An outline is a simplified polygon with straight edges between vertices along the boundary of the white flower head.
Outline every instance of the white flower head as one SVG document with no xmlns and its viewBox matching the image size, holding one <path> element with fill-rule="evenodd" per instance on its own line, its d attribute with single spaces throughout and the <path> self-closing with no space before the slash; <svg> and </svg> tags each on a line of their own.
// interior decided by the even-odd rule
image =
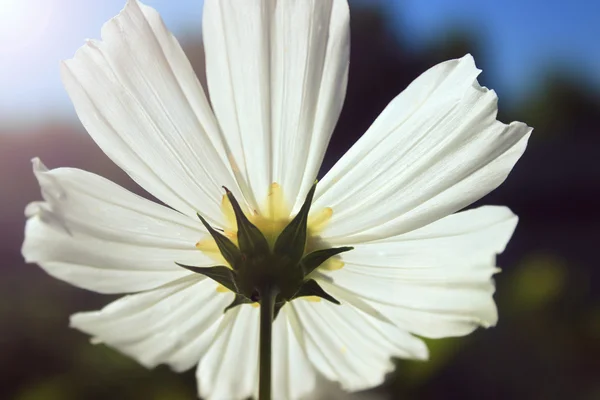
<svg viewBox="0 0 600 400">
<path fill-rule="evenodd" d="M 222 236 L 241 247 L 239 217 L 232 208 L 238 200 L 242 214 L 265 236 L 271 248 L 309 196 L 304 256 L 323 249 L 343 248 L 301 279 L 314 281 L 329 298 L 301 297 L 282 303 L 273 327 L 273 398 L 298 399 L 313 391 L 317 376 L 338 382 L 349 391 L 377 386 L 393 368 L 391 357 L 427 359 L 427 347 L 417 336 L 435 338 L 468 334 L 479 326 L 493 326 L 497 320 L 494 292 L 495 255 L 502 252 L 518 221 L 506 207 L 485 207 L 457 212 L 500 185 L 524 151 L 531 129 L 519 121 L 506 125 L 496 120 L 496 94 L 477 83 L 478 71 L 471 56 L 445 62 L 426 71 L 390 103 L 360 140 L 342 157 L 311 192 L 344 99 L 349 65 L 349 12 L 347 0 L 205 0 L 203 28 L 210 104 L 182 49 L 154 9 L 132 0 L 102 28 L 102 41 L 89 41 L 61 66 L 62 78 L 82 123 L 102 150 L 144 189 L 169 207 L 146 200 L 99 176 L 72 168 L 47 169 L 36 159 L 33 166 L 45 201 L 29 204 L 23 255 L 53 276 L 80 287 L 102 293 L 132 293 L 97 311 L 74 314 L 70 325 L 134 358 L 148 368 L 164 363 L 181 372 L 197 365 L 198 394 L 209 399 L 242 399 L 257 393 L 259 309 L 242 295 L 240 304 L 225 311 L 238 296 L 213 279 L 177 265 L 208 268 L 220 265 L 236 269 L 214 240 Z"/>
</svg>

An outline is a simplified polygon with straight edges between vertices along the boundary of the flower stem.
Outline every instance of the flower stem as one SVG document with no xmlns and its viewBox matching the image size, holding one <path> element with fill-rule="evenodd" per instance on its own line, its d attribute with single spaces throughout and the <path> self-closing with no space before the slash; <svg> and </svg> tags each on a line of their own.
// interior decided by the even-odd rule
<svg viewBox="0 0 600 400">
<path fill-rule="evenodd" d="M 259 369 L 259 400 L 271 400 L 271 386 L 272 364 L 272 356 L 271 352 L 272 342 L 272 325 L 274 313 L 275 300 L 278 292 L 272 288 L 268 287 L 260 292 L 260 314 Z"/>
</svg>

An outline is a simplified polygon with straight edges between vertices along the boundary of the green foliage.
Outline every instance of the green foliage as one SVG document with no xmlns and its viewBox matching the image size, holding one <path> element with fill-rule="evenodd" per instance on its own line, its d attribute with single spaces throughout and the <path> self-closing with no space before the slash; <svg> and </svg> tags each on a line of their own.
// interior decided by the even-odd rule
<svg viewBox="0 0 600 400">
<path fill-rule="evenodd" d="M 564 293 L 567 274 L 567 266 L 565 262 L 559 258 L 550 254 L 538 254 L 527 257 L 514 271 L 511 277 L 511 283 L 508 288 L 508 297 L 506 301 L 506 305 L 512 312 L 519 313 L 530 312 L 544 307 L 557 300 Z"/>
</svg>

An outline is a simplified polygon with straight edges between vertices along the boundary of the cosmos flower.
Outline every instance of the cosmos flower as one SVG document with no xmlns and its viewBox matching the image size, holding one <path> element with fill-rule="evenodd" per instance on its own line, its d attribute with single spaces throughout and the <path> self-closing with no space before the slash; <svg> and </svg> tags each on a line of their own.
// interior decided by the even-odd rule
<svg viewBox="0 0 600 400">
<path fill-rule="evenodd" d="M 199 395 L 211 399 L 240 399 L 257 394 L 259 310 L 253 299 L 236 294 L 222 282 L 181 266 L 207 269 L 222 265 L 229 274 L 236 269 L 217 242 L 223 237 L 242 248 L 239 213 L 261 231 L 271 248 L 289 222 L 306 210 L 306 245 L 301 257 L 323 249 L 340 248 L 302 278 L 315 284 L 305 295 L 282 303 L 273 325 L 273 398 L 298 399 L 312 390 L 319 375 L 351 391 L 377 386 L 393 368 L 392 357 L 427 359 L 428 351 L 420 337 L 436 338 L 469 334 L 479 326 L 493 326 L 497 320 L 494 291 L 495 256 L 503 250 L 518 220 L 506 207 L 491 206 L 459 211 L 500 185 L 524 151 L 531 129 L 519 121 L 506 125 L 496 120 L 497 95 L 477 83 L 478 71 L 470 55 L 436 65 L 421 75 L 390 103 L 362 137 L 311 191 L 344 99 L 349 65 L 349 12 L 347 0 L 205 0 L 203 22 L 209 101 L 179 44 L 154 9 L 130 0 L 121 13 L 102 27 L 102 41 L 90 40 L 61 66 L 62 78 L 82 124 L 105 153 L 145 190 L 166 205 L 146 200 L 95 174 L 72 168 L 46 169 L 39 159 L 32 163 L 45 201 L 30 203 L 23 253 L 27 261 L 39 264 L 48 274 L 82 288 L 106 294 L 129 293 L 101 310 L 72 315 L 71 325 L 149 368 L 163 363 L 180 372 L 196 366 Z"/>
</svg>

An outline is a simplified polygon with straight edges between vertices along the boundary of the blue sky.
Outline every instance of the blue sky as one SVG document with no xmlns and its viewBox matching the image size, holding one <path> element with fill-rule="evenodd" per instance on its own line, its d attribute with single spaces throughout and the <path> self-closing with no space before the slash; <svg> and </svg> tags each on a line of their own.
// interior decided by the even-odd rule
<svg viewBox="0 0 600 400">
<path fill-rule="evenodd" d="M 590 0 L 498 0 L 383 0 L 385 4 L 391 9 L 395 23 L 404 28 L 404 38 L 414 46 L 422 46 L 441 35 L 449 28 L 464 26 L 471 30 L 482 43 L 487 65 L 490 69 L 486 71 L 498 87 L 498 93 L 521 99 L 537 83 L 550 66 L 560 66 L 572 74 L 589 77 L 596 89 L 600 88 L 600 1 Z"/>
<path fill-rule="evenodd" d="M 461 27 L 474 34 L 482 43 L 486 60 L 486 74 L 501 96 L 514 100 L 522 99 L 536 84 L 550 65 L 560 65 L 600 88 L 600 1 L 518 0 L 505 0 L 501 2 L 489 0 L 353 0 L 357 4 L 379 4 L 385 8 L 389 23 L 398 29 L 399 37 L 415 51 L 421 51 L 450 29 Z M 10 120 L 40 121 L 49 118 L 57 119 L 74 117 L 74 113 L 60 82 L 58 70 L 58 61 L 72 56 L 85 38 L 98 38 L 101 25 L 122 8 L 125 0 L 0 0 L 0 123 Z M 169 27 L 179 36 L 200 34 L 202 0 L 145 0 L 160 11 Z"/>
</svg>

